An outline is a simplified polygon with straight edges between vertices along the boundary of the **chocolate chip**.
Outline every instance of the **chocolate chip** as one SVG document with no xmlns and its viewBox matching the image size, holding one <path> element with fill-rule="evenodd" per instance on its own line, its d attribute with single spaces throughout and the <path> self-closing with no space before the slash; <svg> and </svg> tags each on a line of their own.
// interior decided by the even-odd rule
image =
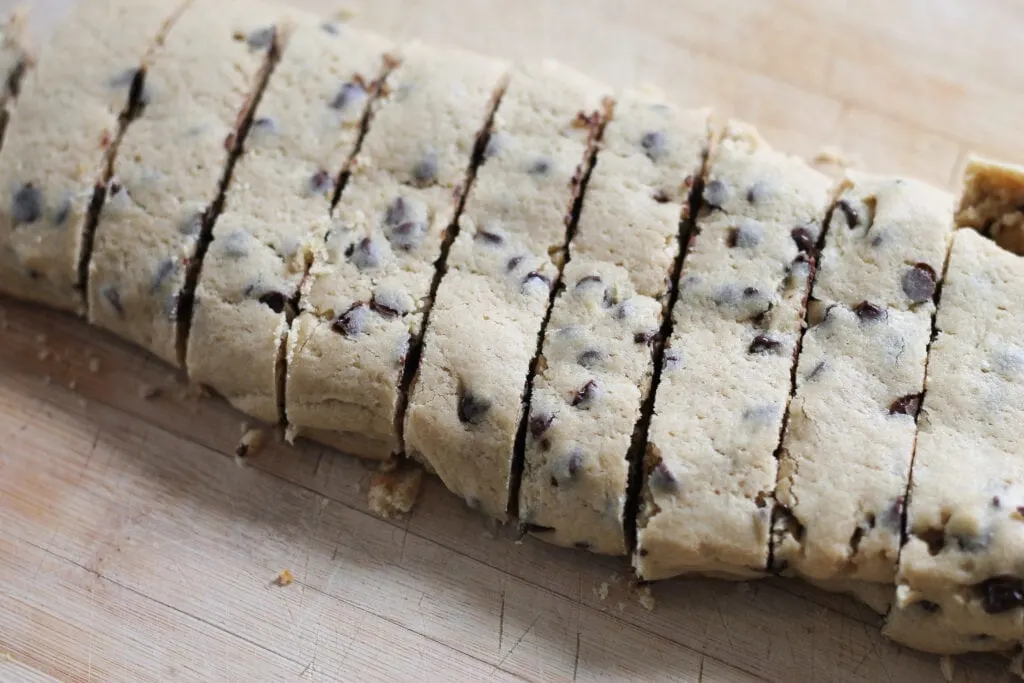
<svg viewBox="0 0 1024 683">
<path fill-rule="evenodd" d="M 263 50 L 269 48 L 273 43 L 275 36 L 275 28 L 271 26 L 255 30 L 243 37 L 250 49 L 255 50 Z"/>
<path fill-rule="evenodd" d="M 583 409 L 589 408 L 600 392 L 600 388 L 594 380 L 589 380 L 584 386 L 575 393 L 571 401 L 571 406 Z"/>
<path fill-rule="evenodd" d="M 28 276 L 31 280 L 36 281 L 43 279 L 43 275 L 37 270 L 30 268 L 26 270 Z"/>
<path fill-rule="evenodd" d="M 635 306 L 631 298 L 616 305 L 613 316 L 616 320 L 625 320 L 631 317 L 635 312 Z M 606 307 L 610 307 L 613 296 L 610 290 L 606 290 L 603 303 Z"/>
<path fill-rule="evenodd" d="M 885 309 L 867 301 L 862 301 L 853 308 L 853 310 L 860 320 L 869 322 L 887 319 L 887 313 Z"/>
<path fill-rule="evenodd" d="M 160 263 L 154 272 L 151 278 L 150 291 L 151 296 L 156 293 L 176 270 L 177 266 L 176 262 L 170 259 L 166 259 Z"/>
<path fill-rule="evenodd" d="M 683 359 L 681 352 L 678 349 L 670 348 L 665 351 L 663 359 L 663 371 L 669 371 L 681 368 Z"/>
<path fill-rule="evenodd" d="M 119 317 L 124 317 L 125 311 L 119 291 L 114 285 L 104 285 L 101 289 L 101 294 Z"/>
<path fill-rule="evenodd" d="M 385 215 L 385 224 L 391 227 L 394 227 L 409 220 L 411 211 L 408 201 L 402 196 L 397 196 L 388 208 Z"/>
<path fill-rule="evenodd" d="M 641 139 L 640 144 L 647 157 L 653 161 L 657 162 L 667 154 L 667 140 L 665 134 L 659 131 L 651 131 L 644 134 Z"/>
<path fill-rule="evenodd" d="M 491 245 L 501 245 L 504 241 L 504 237 L 500 234 L 488 231 L 484 229 L 479 229 L 474 235 L 474 239 L 481 242 Z"/>
<path fill-rule="evenodd" d="M 651 490 L 658 492 L 663 492 L 668 493 L 678 490 L 679 484 L 677 477 L 670 470 L 664 460 L 660 460 L 654 468 L 650 472 L 648 476 L 648 484 Z"/>
<path fill-rule="evenodd" d="M 353 304 L 339 315 L 332 324 L 332 329 L 336 332 L 346 337 L 354 337 L 363 333 L 368 314 L 368 309 L 365 303 L 359 302 Z"/>
<path fill-rule="evenodd" d="M 759 297 L 761 293 L 759 289 L 755 287 L 749 286 L 744 288 L 742 294 L 745 299 L 750 299 Z"/>
<path fill-rule="evenodd" d="M 748 189 L 746 197 L 747 201 L 752 204 L 756 204 L 761 202 L 768 198 L 770 194 L 770 186 L 764 181 L 758 181 L 751 185 Z"/>
<path fill-rule="evenodd" d="M 894 400 L 889 408 L 889 414 L 894 415 L 898 414 L 916 417 L 919 413 L 922 401 L 922 394 L 911 394 L 900 397 Z"/>
<path fill-rule="evenodd" d="M 539 439 L 550 427 L 554 420 L 554 416 L 551 412 L 543 411 L 532 414 L 529 420 L 528 426 L 531 436 L 535 439 Z"/>
<path fill-rule="evenodd" d="M 253 119 L 250 134 L 272 134 L 277 132 L 277 126 L 273 118 L 264 116 Z"/>
<path fill-rule="evenodd" d="M 552 168 L 552 164 L 550 160 L 546 158 L 541 158 L 533 161 L 527 169 L 528 174 L 535 176 L 545 176 L 549 174 Z"/>
<path fill-rule="evenodd" d="M 457 413 L 460 421 L 466 424 L 475 425 L 480 424 L 492 406 L 491 400 L 476 396 L 471 392 L 467 390 L 462 390 L 458 399 Z"/>
<path fill-rule="evenodd" d="M 550 482 L 553 487 L 557 487 L 570 484 L 577 479 L 582 469 L 583 463 L 583 452 L 578 448 L 574 448 L 568 455 L 553 464 Z"/>
<path fill-rule="evenodd" d="M 932 299 L 936 290 L 937 275 L 935 270 L 929 265 L 925 263 L 918 263 L 906 271 L 902 279 L 902 289 L 912 303 L 921 303 Z"/>
<path fill-rule="evenodd" d="M 603 281 L 599 275 L 586 275 L 577 280 L 574 289 L 578 291 L 589 289 L 602 285 Z"/>
<path fill-rule="evenodd" d="M 320 169 L 311 176 L 309 184 L 310 191 L 315 194 L 325 194 L 333 190 L 334 182 L 327 170 Z"/>
<path fill-rule="evenodd" d="M 339 110 L 345 109 L 356 103 L 360 105 L 366 100 L 367 92 L 363 83 L 358 80 L 343 83 L 329 105 L 332 109 Z"/>
<path fill-rule="evenodd" d="M 639 344 L 649 344 L 657 337 L 657 333 L 653 331 L 641 331 L 634 334 L 634 343 Z"/>
<path fill-rule="evenodd" d="M 506 265 L 506 271 L 510 273 L 517 269 L 523 260 L 523 256 L 516 256 L 509 259 Z"/>
<path fill-rule="evenodd" d="M 536 271 L 532 271 L 524 277 L 522 286 L 524 290 L 530 287 L 538 286 L 542 284 L 546 289 L 550 290 L 551 282 L 549 278 L 545 275 Z"/>
<path fill-rule="evenodd" d="M 660 189 L 655 191 L 652 195 L 654 201 L 660 204 L 668 203 L 671 199 L 668 193 L 663 190 L 664 189 Z"/>
<path fill-rule="evenodd" d="M 757 247 L 761 243 L 763 236 L 763 227 L 759 222 L 747 219 L 741 222 L 739 226 L 730 229 L 727 235 L 726 242 L 727 246 L 731 248 L 743 248 L 748 249 Z"/>
<path fill-rule="evenodd" d="M 350 252 L 347 254 L 350 262 L 360 270 L 366 270 L 379 267 L 381 258 L 380 247 L 369 237 L 365 237 L 350 248 Z"/>
<path fill-rule="evenodd" d="M 30 224 L 36 222 L 41 217 L 42 211 L 43 199 L 41 191 L 31 183 L 26 183 L 19 187 L 13 194 L 11 210 L 11 217 L 15 227 L 24 224 Z"/>
<path fill-rule="evenodd" d="M 704 188 L 703 197 L 705 204 L 712 210 L 716 209 L 721 210 L 725 203 L 728 201 L 730 192 L 728 187 L 722 180 L 714 179 L 709 182 Z"/>
<path fill-rule="evenodd" d="M 412 175 L 414 183 L 421 187 L 429 185 L 435 182 L 438 172 L 438 160 L 435 151 L 429 151 L 420 161 L 416 163 L 412 170 Z"/>
<path fill-rule="evenodd" d="M 815 243 L 811 233 L 806 227 L 796 227 L 791 232 L 791 236 L 798 249 L 802 252 L 809 252 L 814 248 Z"/>
<path fill-rule="evenodd" d="M 988 579 L 979 584 L 978 588 L 982 595 L 982 606 L 987 613 L 994 614 L 1002 613 L 1018 607 L 1024 606 L 1024 582 L 1019 578 L 1007 575 L 1000 575 Z"/>
<path fill-rule="evenodd" d="M 283 312 L 289 298 L 283 293 L 275 291 L 271 291 L 263 294 L 258 299 L 259 303 L 263 304 L 269 307 L 274 313 L 279 314 Z"/>
<path fill-rule="evenodd" d="M 757 354 L 779 353 L 783 345 L 781 341 L 770 335 L 764 334 L 759 334 L 753 340 L 748 348 L 748 353 Z"/>
<path fill-rule="evenodd" d="M 578 365 L 588 369 L 593 367 L 602 360 L 603 355 L 598 350 L 589 349 L 578 354 L 576 361 Z"/>
<path fill-rule="evenodd" d="M 826 361 L 820 361 L 805 377 L 805 381 L 811 381 L 817 378 L 824 372 L 827 367 Z"/>
<path fill-rule="evenodd" d="M 379 292 L 374 295 L 370 303 L 370 309 L 382 317 L 387 318 L 394 318 L 399 316 L 403 313 L 397 301 L 387 300 L 391 297 L 385 297 Z"/>
<path fill-rule="evenodd" d="M 332 35 L 339 35 L 339 30 L 336 24 L 331 22 L 323 22 L 319 27 L 325 32 Z"/>
</svg>

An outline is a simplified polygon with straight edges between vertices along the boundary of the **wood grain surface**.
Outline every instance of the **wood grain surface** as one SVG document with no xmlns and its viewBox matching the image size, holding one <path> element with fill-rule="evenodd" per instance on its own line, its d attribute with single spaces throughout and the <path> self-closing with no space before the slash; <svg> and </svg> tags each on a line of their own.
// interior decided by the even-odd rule
<svg viewBox="0 0 1024 683">
<path fill-rule="evenodd" d="M 147 680 L 669 680 L 715 682 L 894 681 L 909 683 L 943 680 L 938 658 L 899 648 L 880 637 L 878 616 L 850 600 L 777 579 L 739 584 L 689 579 L 654 585 L 650 611 L 629 581 L 627 562 L 549 547 L 483 521 L 430 479 L 414 512 L 405 520 L 381 520 L 367 510 L 368 465 L 315 446 L 270 445 L 243 468 L 232 458 L 243 418 L 217 400 L 189 395 L 172 369 L 70 318 L 4 300 L 0 314 L 0 680 L 136 681 Z M 1024 2 L 1009 0 L 348 0 L 354 22 L 398 39 L 416 36 L 512 58 L 553 57 L 615 85 L 654 83 L 683 105 L 714 105 L 721 116 L 737 115 L 755 122 L 775 145 L 811 157 L 827 144 L 872 170 L 906 173 L 952 188 L 968 150 L 1024 161 Z M 944 666 L 957 682 L 1009 681 L 1005 659 L 991 655 L 960 657 Z M 69 3 L 65 0 L 37 2 L 34 33 L 42 37 Z M 329 0 L 296 2 L 329 15 L 340 8 Z M 274 584 L 284 568 L 296 576 L 288 587 Z"/>
</svg>

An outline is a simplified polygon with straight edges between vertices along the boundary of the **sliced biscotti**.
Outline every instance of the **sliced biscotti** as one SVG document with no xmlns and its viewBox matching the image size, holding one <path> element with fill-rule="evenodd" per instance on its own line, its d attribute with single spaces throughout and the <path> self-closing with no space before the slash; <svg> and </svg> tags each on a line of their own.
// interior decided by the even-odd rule
<svg viewBox="0 0 1024 683">
<path fill-rule="evenodd" d="M 1020 427 L 1024 417 L 1024 260 L 971 229 L 960 229 L 955 233 L 936 319 L 937 335 L 931 347 L 906 514 L 906 542 L 900 554 L 895 601 L 885 630 L 888 636 L 918 649 L 949 653 L 1006 648 L 1024 639 L 1024 446 Z M 1004 193 L 1005 167 L 977 161 L 968 174 L 960 216 L 971 206 L 981 205 L 999 223 L 1000 214 L 1018 210 L 1010 192 Z"/>
<path fill-rule="evenodd" d="M 143 91 L 141 115 L 129 127 L 120 145 L 119 160 L 97 223 L 88 279 L 89 322 L 111 331 L 176 365 L 181 362 L 182 340 L 188 317 L 188 282 L 199 267 L 201 244 L 215 217 L 217 200 L 245 115 L 258 92 L 282 36 L 282 11 L 274 6 L 240 0 L 197 0 L 183 13 L 149 63 Z"/>
<path fill-rule="evenodd" d="M 972 155 L 968 160 L 965 175 L 965 192 L 957 213 L 958 225 L 972 228 L 989 237 L 1005 249 L 1019 255 L 1024 255 L 1024 166 L 1004 163 Z"/>
<path fill-rule="evenodd" d="M 86 0 L 79 2 L 59 26 L 38 59 L 37 66 L 24 76 L 17 108 L 11 114 L 0 159 L 0 250 L 0 290 L 16 297 L 83 314 L 85 310 L 80 268 L 85 257 L 94 204 L 102 200 L 101 188 L 108 175 L 111 147 L 117 136 L 119 119 L 127 113 L 144 59 L 181 3 L 174 0 Z"/>
<path fill-rule="evenodd" d="M 817 242 L 831 197 L 829 180 L 796 158 L 772 150 L 750 126 L 734 122 L 727 126 L 708 161 L 700 211 L 684 266 L 650 428 L 634 564 L 642 579 L 659 579 L 689 571 L 743 577 L 764 572 L 768 562 L 777 448 L 790 394 L 790 379 L 797 352 L 812 269 L 811 251 Z"/>
<path fill-rule="evenodd" d="M 507 66 L 503 62 L 452 49 L 415 44 L 400 49 L 402 62 L 389 78 L 390 92 L 370 126 L 332 221 L 322 252 L 317 255 L 303 289 L 300 315 L 295 319 L 288 340 L 286 398 L 286 413 L 291 432 L 307 435 L 361 457 L 388 458 L 401 451 L 399 420 L 403 397 L 403 373 L 416 352 L 437 261 L 443 257 L 443 243 L 470 178 L 472 158 L 502 90 Z"/>
<path fill-rule="evenodd" d="M 918 181 L 850 172 L 844 182 L 825 237 L 808 311 L 808 327 L 802 345 L 783 446 L 780 451 L 775 534 L 772 553 L 774 569 L 799 574 L 826 586 L 854 580 L 891 585 L 896 571 L 904 503 L 914 445 L 937 290 L 952 233 L 954 197 Z"/>
<path fill-rule="evenodd" d="M 625 509 L 630 465 L 627 458 L 636 424 L 653 376 L 653 354 L 680 249 L 680 221 L 686 217 L 690 192 L 699 177 L 708 140 L 708 111 L 679 111 L 651 93 L 625 92 L 618 97 L 613 116 L 604 129 L 602 148 L 590 178 L 562 280 L 564 284 L 553 305 L 531 395 L 518 507 L 519 517 L 535 535 L 550 542 L 612 554 L 626 553 Z"/>
<path fill-rule="evenodd" d="M 512 484 L 513 452 L 523 410 L 524 393 L 555 281 L 561 269 L 575 202 L 593 152 L 607 88 L 555 62 L 540 62 L 517 67 L 495 117 L 494 124 L 475 183 L 467 199 L 456 238 L 430 314 L 420 368 L 411 390 L 405 424 L 406 451 L 434 469 L 448 488 L 493 517 L 506 518 Z M 578 402 L 587 403 L 592 395 L 584 390 Z"/>
<path fill-rule="evenodd" d="M 27 70 L 31 67 L 32 59 L 27 46 L 25 32 L 27 20 L 27 12 L 19 8 L 0 20 L 0 145 L 2 145 L 7 124 L 9 120 L 10 110 L 21 89 L 21 84 Z"/>
<path fill-rule="evenodd" d="M 296 25 L 256 109 L 243 154 L 235 166 L 223 211 L 215 225 L 196 288 L 186 363 L 190 379 L 209 385 L 246 413 L 273 423 L 280 420 L 282 353 L 302 281 L 316 251 L 323 247 L 336 180 L 356 149 L 364 120 L 386 67 L 384 56 L 390 45 L 384 38 L 339 24 L 324 24 L 312 16 Z"/>
</svg>

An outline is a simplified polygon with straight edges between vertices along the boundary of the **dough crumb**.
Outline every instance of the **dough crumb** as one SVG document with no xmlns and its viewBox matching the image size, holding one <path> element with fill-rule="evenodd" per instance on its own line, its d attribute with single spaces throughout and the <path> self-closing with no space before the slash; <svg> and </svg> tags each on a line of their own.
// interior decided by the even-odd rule
<svg viewBox="0 0 1024 683">
<path fill-rule="evenodd" d="M 414 465 L 406 465 L 390 471 L 381 471 L 372 475 L 368 492 L 368 506 L 371 512 L 385 519 L 395 519 L 411 512 L 418 498 L 423 478 L 423 469 Z"/>
<path fill-rule="evenodd" d="M 100 359 L 96 357 L 90 357 L 88 363 L 88 368 L 91 373 L 98 373 L 101 367 Z"/>
<path fill-rule="evenodd" d="M 638 586 L 637 590 L 639 602 L 648 612 L 653 611 L 655 604 L 655 600 L 652 594 L 650 586 L 645 585 L 643 586 Z"/>
<path fill-rule="evenodd" d="M 592 590 L 594 594 L 600 601 L 604 602 L 608 598 L 609 592 L 609 585 L 607 582 L 603 582 Z"/>
<path fill-rule="evenodd" d="M 294 576 L 290 569 L 284 568 L 275 579 L 274 582 L 277 586 L 284 587 L 290 585 L 294 580 Z"/>
<path fill-rule="evenodd" d="M 294 446 L 295 441 L 299 434 L 299 430 L 294 426 L 289 424 L 285 429 L 284 434 L 284 438 L 286 442 L 290 445 Z"/>
<path fill-rule="evenodd" d="M 939 668 L 946 683 L 952 683 L 955 672 L 955 662 L 953 657 L 947 655 L 939 657 Z"/>
<path fill-rule="evenodd" d="M 620 613 L 624 612 L 626 608 L 626 603 L 621 601 L 620 600 L 617 604 L 617 608 Z"/>
<path fill-rule="evenodd" d="M 850 155 L 836 145 L 827 145 L 820 148 L 812 159 L 813 163 L 820 165 L 834 166 L 842 169 L 855 168 L 859 168 L 863 166 L 862 160 L 856 155 Z"/>
<path fill-rule="evenodd" d="M 235 464 L 244 465 L 247 459 L 257 454 L 265 444 L 268 430 L 263 428 L 253 428 L 251 429 L 246 429 L 234 451 Z"/>
</svg>

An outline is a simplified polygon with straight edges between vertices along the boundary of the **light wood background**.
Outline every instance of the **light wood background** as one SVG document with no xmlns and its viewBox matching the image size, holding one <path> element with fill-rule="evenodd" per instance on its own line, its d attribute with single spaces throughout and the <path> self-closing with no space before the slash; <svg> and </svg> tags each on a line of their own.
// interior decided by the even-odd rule
<svg viewBox="0 0 1024 683">
<path fill-rule="evenodd" d="M 648 611 L 628 584 L 626 562 L 524 542 L 473 515 L 432 480 L 409 519 L 385 522 L 367 512 L 368 469 L 357 461 L 314 447 L 271 446 L 244 469 L 231 459 L 243 418 L 215 400 L 189 398 L 168 368 L 70 318 L 0 300 L 0 680 L 374 680 L 601 680 L 922 682 L 943 679 L 938 659 L 894 646 L 879 636 L 877 616 L 849 600 L 776 579 L 740 584 L 684 579 L 654 586 L 655 609 Z M 1007 0 L 350 0 L 353 22 L 398 38 L 420 36 L 512 58 L 553 57 L 616 85 L 655 83 L 681 104 L 714 104 L 722 114 L 752 119 L 776 145 L 809 156 L 831 143 L 874 170 L 908 173 L 952 188 L 968 149 L 1024 161 L 1024 2 Z M 995 655 L 956 658 L 955 681 L 1007 681 L 1006 662 Z M 44 35 L 68 0 L 39 0 L 36 13 L 37 35 Z M 286 567 L 297 577 L 290 587 L 272 585 Z M 327 13 L 338 9 L 328 0 L 298 2 Z"/>
</svg>

